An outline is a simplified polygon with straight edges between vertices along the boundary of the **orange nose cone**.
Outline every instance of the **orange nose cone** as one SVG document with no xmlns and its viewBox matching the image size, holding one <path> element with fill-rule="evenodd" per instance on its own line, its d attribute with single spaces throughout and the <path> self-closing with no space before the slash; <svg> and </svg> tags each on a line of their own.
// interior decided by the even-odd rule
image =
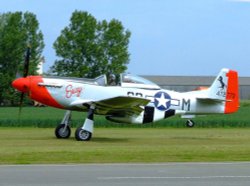
<svg viewBox="0 0 250 186">
<path fill-rule="evenodd" d="M 28 78 L 19 78 L 17 79 L 12 82 L 12 86 L 19 91 L 24 93 L 28 92 L 29 86 L 29 82 Z"/>
</svg>

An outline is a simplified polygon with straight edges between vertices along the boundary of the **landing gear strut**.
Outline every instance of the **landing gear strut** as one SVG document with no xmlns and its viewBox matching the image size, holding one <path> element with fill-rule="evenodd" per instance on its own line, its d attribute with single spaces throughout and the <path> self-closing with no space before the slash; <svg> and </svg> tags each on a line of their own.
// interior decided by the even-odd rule
<svg viewBox="0 0 250 186">
<path fill-rule="evenodd" d="M 195 123 L 193 120 L 187 120 L 186 125 L 186 126 L 192 128 L 190 127 L 194 127 Z"/>
<path fill-rule="evenodd" d="M 94 113 L 95 105 L 91 105 L 88 112 L 87 117 L 85 120 L 85 121 L 82 127 L 77 128 L 76 133 L 75 131 L 75 136 L 76 140 L 81 141 L 89 141 L 91 139 L 93 131 L 94 125 Z"/>
<path fill-rule="evenodd" d="M 61 120 L 61 124 L 58 125 L 55 130 L 55 134 L 57 138 L 61 139 L 65 139 L 69 138 L 71 134 L 71 130 L 69 124 L 70 126 L 71 116 L 71 111 L 67 110 L 62 121 Z"/>
</svg>

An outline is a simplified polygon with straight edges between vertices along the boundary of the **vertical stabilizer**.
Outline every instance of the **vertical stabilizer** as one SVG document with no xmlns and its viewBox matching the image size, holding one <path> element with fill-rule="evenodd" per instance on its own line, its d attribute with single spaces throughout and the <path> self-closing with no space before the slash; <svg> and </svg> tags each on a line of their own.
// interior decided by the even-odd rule
<svg viewBox="0 0 250 186">
<path fill-rule="evenodd" d="M 237 111 L 239 106 L 239 93 L 238 86 L 239 88 L 238 79 L 238 73 L 235 71 L 227 69 L 222 69 L 219 74 L 216 78 L 213 83 L 209 89 L 209 96 L 211 99 L 222 100 L 220 101 L 225 101 L 225 108 L 224 113 L 232 113 Z"/>
</svg>

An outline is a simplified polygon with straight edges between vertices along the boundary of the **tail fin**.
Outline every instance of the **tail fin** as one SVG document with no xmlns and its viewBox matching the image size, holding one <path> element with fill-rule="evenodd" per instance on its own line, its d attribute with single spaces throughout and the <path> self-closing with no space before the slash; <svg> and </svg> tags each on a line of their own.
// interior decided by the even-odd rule
<svg viewBox="0 0 250 186">
<path fill-rule="evenodd" d="M 238 86 L 239 88 L 238 79 L 238 73 L 235 71 L 227 69 L 222 69 L 219 74 L 216 78 L 213 83 L 209 89 L 209 97 L 213 99 L 222 100 L 220 101 L 225 101 L 225 108 L 224 113 L 232 113 L 237 111 L 239 107 L 239 93 Z"/>
</svg>

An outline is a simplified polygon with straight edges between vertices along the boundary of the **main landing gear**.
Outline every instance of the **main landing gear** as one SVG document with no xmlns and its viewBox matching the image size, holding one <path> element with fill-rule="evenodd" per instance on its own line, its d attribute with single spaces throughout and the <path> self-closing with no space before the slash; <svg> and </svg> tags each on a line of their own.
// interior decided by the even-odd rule
<svg viewBox="0 0 250 186">
<path fill-rule="evenodd" d="M 94 125 L 94 112 L 95 106 L 93 105 L 91 105 L 88 112 L 87 117 L 84 122 L 83 126 L 77 128 L 75 132 L 75 136 L 76 140 L 81 141 L 88 141 L 91 139 L 93 131 Z M 56 127 L 55 132 L 56 137 L 62 139 L 66 139 L 70 137 L 71 133 L 70 125 L 71 117 L 71 111 L 66 111 L 66 112 L 62 121 L 61 124 L 60 124 Z"/>
<path fill-rule="evenodd" d="M 87 117 L 85 120 L 85 121 L 82 127 L 77 128 L 77 130 L 75 132 L 75 136 L 76 140 L 81 141 L 89 141 L 91 139 L 93 131 L 94 125 L 94 112 L 95 106 L 93 105 L 91 105 L 88 112 Z"/>
</svg>

